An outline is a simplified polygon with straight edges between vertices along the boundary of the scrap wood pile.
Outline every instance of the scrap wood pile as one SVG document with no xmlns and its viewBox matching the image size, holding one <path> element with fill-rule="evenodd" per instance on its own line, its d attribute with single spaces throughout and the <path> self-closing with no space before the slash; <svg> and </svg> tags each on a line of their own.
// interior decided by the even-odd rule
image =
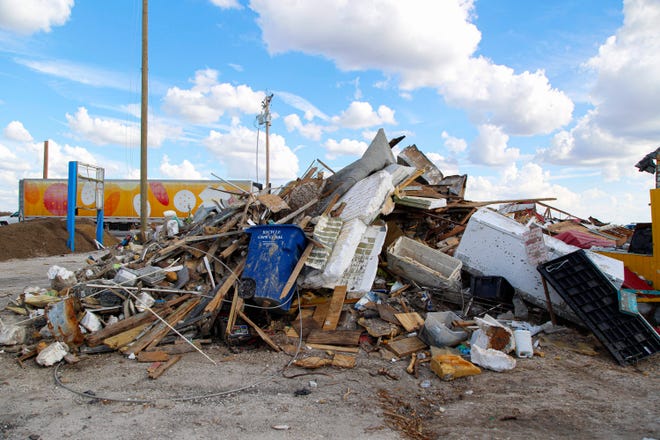
<svg viewBox="0 0 660 440">
<path fill-rule="evenodd" d="M 447 380 L 481 371 L 473 363 L 498 371 L 512 369 L 516 360 L 507 353 L 529 358 L 534 352 L 530 336 L 553 326 L 534 326 L 522 321 L 512 327 L 501 322 L 527 316 L 523 300 L 514 305 L 512 292 L 492 297 L 494 305 L 479 305 L 461 277 L 464 261 L 475 268 L 469 253 L 457 259 L 470 218 L 483 206 L 497 202 L 476 203 L 463 200 L 467 176 L 445 176 L 414 146 L 405 147 L 396 159 L 391 149 L 403 138 L 388 141 L 381 129 L 362 158 L 336 173 L 311 167 L 303 176 L 275 193 L 265 190 L 258 193 L 219 191 L 215 206 L 200 208 L 189 223 L 170 218 L 154 230 L 151 239 L 139 245 L 129 238 L 74 274 L 57 267 L 51 268 L 52 290 L 27 289 L 8 309 L 27 316 L 41 329 L 38 345 L 29 345 L 19 358 L 20 362 L 35 356 L 40 365 L 52 365 L 64 358 L 75 362 L 74 353 L 97 353 L 117 350 L 131 358 L 152 363 L 147 374 L 154 379 L 179 360 L 184 352 L 202 351 L 202 343 L 221 340 L 232 348 L 261 341 L 272 349 L 296 355 L 296 365 L 307 369 L 325 366 L 354 367 L 358 352 L 381 350 L 385 357 L 411 358 L 407 370 L 412 375 L 426 361 L 437 375 Z M 24 327 L 13 326 L 2 329 L 1 345 L 22 345 L 32 339 Z M 298 357 L 300 348 L 320 350 L 322 354 Z M 487 313 L 508 312 L 497 321 Z M 469 312 L 481 317 L 466 319 Z"/>
</svg>

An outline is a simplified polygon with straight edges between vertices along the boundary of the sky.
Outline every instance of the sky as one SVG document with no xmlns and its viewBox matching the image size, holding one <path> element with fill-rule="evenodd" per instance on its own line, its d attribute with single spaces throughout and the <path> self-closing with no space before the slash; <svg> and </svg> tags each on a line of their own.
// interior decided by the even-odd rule
<svg viewBox="0 0 660 440">
<path fill-rule="evenodd" d="M 660 0 L 554 0 L 550 2 L 461 0 L 199 0 L 151 1 L 149 5 L 149 116 L 148 179 L 246 179 L 265 182 L 265 131 L 258 121 L 264 98 L 271 93 L 270 179 L 277 186 L 302 175 L 317 158 L 335 171 L 358 159 L 381 127 L 389 138 L 406 135 L 401 147 L 415 144 L 445 175 L 468 174 L 466 199 L 480 201 L 556 197 L 548 204 L 576 215 L 619 224 L 650 221 L 649 190 L 655 186 L 654 175 L 640 172 L 633 165 L 660 145 Z M 140 178 L 141 1 L 0 0 L 0 211 L 17 210 L 19 179 L 43 177 L 43 141 L 49 140 L 48 177 L 65 179 L 71 159 L 105 168 L 106 179 Z"/>
</svg>

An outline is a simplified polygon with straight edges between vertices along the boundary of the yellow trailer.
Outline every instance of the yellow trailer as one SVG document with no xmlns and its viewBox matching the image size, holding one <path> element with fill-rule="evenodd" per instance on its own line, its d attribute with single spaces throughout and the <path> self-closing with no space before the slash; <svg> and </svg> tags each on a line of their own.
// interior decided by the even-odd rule
<svg viewBox="0 0 660 440">
<path fill-rule="evenodd" d="M 174 211 L 179 218 L 184 218 L 193 213 L 202 205 L 210 206 L 222 201 L 226 201 L 242 191 L 250 192 L 253 188 L 252 180 L 236 180 L 223 182 L 207 180 L 148 180 L 147 216 L 151 219 L 163 219 L 165 211 Z M 19 182 L 19 211 L 23 220 L 46 217 L 66 217 L 67 209 L 67 179 L 24 179 Z M 104 222 L 109 223 L 129 223 L 139 221 L 140 215 L 140 180 L 119 180 L 107 179 L 104 184 Z M 95 185 L 89 182 L 78 186 L 76 206 L 78 216 L 96 218 Z"/>
<path fill-rule="evenodd" d="M 652 232 L 653 251 L 652 255 L 621 252 L 611 252 L 601 251 L 599 253 L 623 262 L 625 267 L 648 280 L 652 282 L 654 290 L 660 290 L 660 266 L 659 262 L 660 256 L 660 189 L 650 189 L 651 210 Z"/>
</svg>

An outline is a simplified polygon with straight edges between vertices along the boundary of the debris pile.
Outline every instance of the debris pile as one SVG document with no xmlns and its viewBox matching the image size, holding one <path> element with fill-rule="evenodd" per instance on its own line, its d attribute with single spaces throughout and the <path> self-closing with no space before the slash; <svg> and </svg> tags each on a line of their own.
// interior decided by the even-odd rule
<svg viewBox="0 0 660 440">
<path fill-rule="evenodd" d="M 555 260 L 572 256 L 578 249 L 560 238 L 568 232 L 583 244 L 590 240 L 600 246 L 624 246 L 632 234 L 626 229 L 573 218 L 558 221 L 543 200 L 474 202 L 463 200 L 467 176 L 445 176 L 413 144 L 395 157 L 391 149 L 403 138 L 388 141 L 381 129 L 362 158 L 337 172 L 312 167 L 300 178 L 275 193 L 266 189 L 256 194 L 237 189 L 211 206 L 202 207 L 187 222 L 171 216 L 140 244 L 130 236 L 74 274 L 57 267 L 49 271 L 51 289 L 27 288 L 7 309 L 26 318 L 39 332 L 34 336 L 25 325 L 4 325 L 0 330 L 0 345 L 25 347 L 18 361 L 35 357 L 38 364 L 49 366 L 63 359 L 75 363 L 77 355 L 115 351 L 149 364 L 148 377 L 157 378 L 188 352 L 204 353 L 203 344 L 221 340 L 233 349 L 262 342 L 275 351 L 285 351 L 295 357 L 294 365 L 304 368 L 354 368 L 359 353 L 379 351 L 385 359 L 410 358 L 406 371 L 414 376 L 425 362 L 442 381 L 481 373 L 481 368 L 504 372 L 515 368 L 516 360 L 532 357 L 538 350 L 537 333 L 558 330 L 556 316 L 591 328 L 621 364 L 633 363 L 660 350 L 659 336 L 636 310 L 621 318 L 615 294 L 624 281 L 623 263 L 592 251 L 580 251 L 595 274 L 588 288 L 602 287 L 603 294 L 567 299 L 568 287 Z M 528 323 L 529 317 L 544 318 L 548 312 L 552 321 L 539 326 Z M 630 329 L 622 336 L 603 327 L 613 324 Z M 537 214 L 537 204 L 546 208 L 546 215 Z M 487 205 L 503 204 L 499 213 Z M 593 313 L 593 304 L 599 304 L 600 315 Z"/>
</svg>

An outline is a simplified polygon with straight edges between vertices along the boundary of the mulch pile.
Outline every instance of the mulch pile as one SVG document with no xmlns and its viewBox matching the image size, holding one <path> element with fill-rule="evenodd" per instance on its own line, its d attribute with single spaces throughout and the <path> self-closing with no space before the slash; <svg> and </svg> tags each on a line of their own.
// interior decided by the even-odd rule
<svg viewBox="0 0 660 440">
<path fill-rule="evenodd" d="M 68 233 L 65 220 L 57 218 L 51 219 L 36 219 L 0 227 L 0 261 L 6 261 L 12 259 L 20 259 L 51 256 L 72 253 L 67 246 Z M 98 249 L 94 241 L 96 236 L 96 225 L 91 221 L 86 219 L 76 220 L 76 227 L 75 246 L 76 252 L 90 252 Z M 115 237 L 106 232 L 104 236 L 104 246 L 111 246 L 118 243 Z"/>
</svg>

